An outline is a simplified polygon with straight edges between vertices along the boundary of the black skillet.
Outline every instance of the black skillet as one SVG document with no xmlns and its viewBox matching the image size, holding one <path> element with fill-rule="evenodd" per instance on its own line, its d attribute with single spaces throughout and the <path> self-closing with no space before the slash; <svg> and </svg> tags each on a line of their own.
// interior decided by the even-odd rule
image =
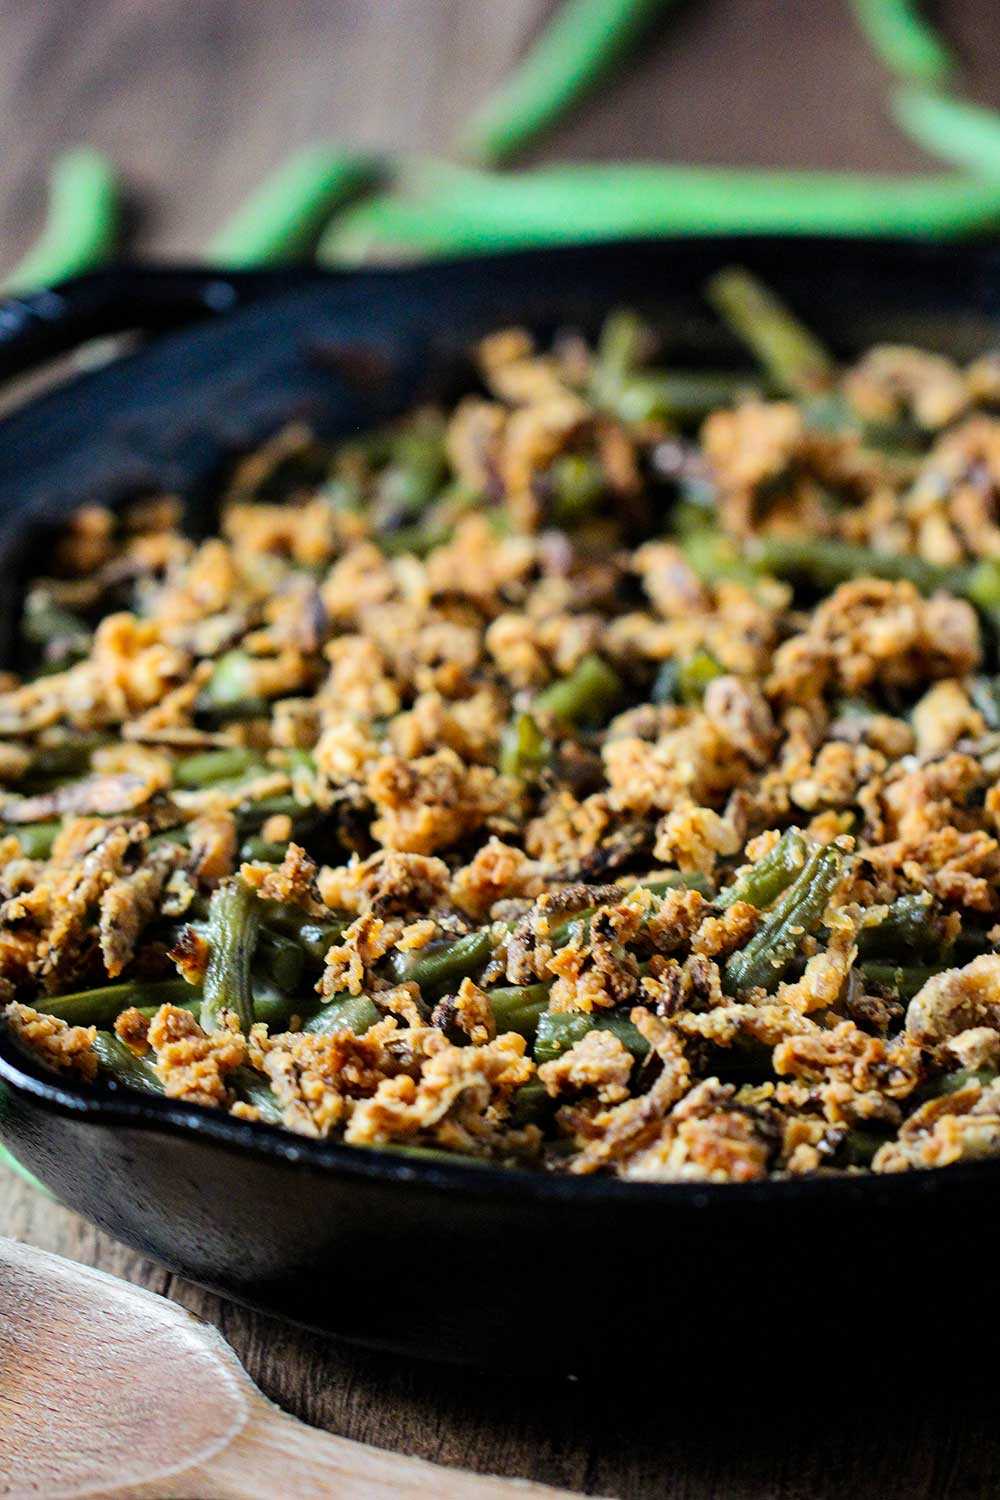
<svg viewBox="0 0 1000 1500">
<path fill-rule="evenodd" d="M 650 1396 L 650 1381 L 699 1382 L 721 1408 L 751 1382 L 781 1391 L 844 1364 L 877 1405 L 881 1384 L 905 1372 L 901 1359 L 969 1349 L 1000 1292 L 1000 1161 L 897 1176 L 719 1185 L 639 1185 L 432 1162 L 314 1142 L 165 1100 L 57 1082 L 0 1038 L 0 1138 L 66 1203 L 112 1234 L 199 1283 L 245 1302 L 367 1344 L 445 1359 L 608 1373 Z M 1 564 L 11 606 L 23 568 L 45 543 L 47 524 L 78 503 L 163 487 L 186 494 L 193 526 L 210 525 L 207 496 L 227 460 L 297 414 L 331 435 L 350 431 L 463 380 L 463 353 L 475 335 L 513 320 L 547 331 L 570 324 L 592 332 L 609 307 L 634 306 L 664 331 L 667 353 L 681 364 L 735 364 L 741 357 L 703 303 L 700 289 L 713 270 L 735 260 L 762 274 L 844 355 L 878 340 L 909 340 L 965 356 L 1000 345 L 1000 255 L 987 248 L 749 240 L 649 243 L 499 256 L 426 268 L 338 275 L 309 271 L 231 275 L 201 270 L 111 270 L 0 310 L 0 374 L 8 377 L 97 335 L 138 329 L 158 335 L 138 349 L 31 402 L 0 423 Z"/>
</svg>

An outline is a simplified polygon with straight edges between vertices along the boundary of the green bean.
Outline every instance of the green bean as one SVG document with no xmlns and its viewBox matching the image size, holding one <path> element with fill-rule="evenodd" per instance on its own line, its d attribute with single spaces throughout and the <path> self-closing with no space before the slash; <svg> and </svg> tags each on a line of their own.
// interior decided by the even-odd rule
<svg viewBox="0 0 1000 1500">
<path fill-rule="evenodd" d="M 239 1100 L 252 1105 L 258 1110 L 260 1119 L 265 1123 L 278 1125 L 282 1123 L 282 1109 L 274 1093 L 269 1080 L 265 1075 L 248 1066 L 240 1066 L 229 1075 L 229 1080 Z"/>
<path fill-rule="evenodd" d="M 858 964 L 858 969 L 864 981 L 875 985 L 879 988 L 894 991 L 901 1000 L 907 1001 L 913 997 L 931 977 L 940 972 L 939 968 L 934 968 L 921 965 L 894 965 L 890 963 L 866 961 Z"/>
<path fill-rule="evenodd" d="M 247 703 L 256 701 L 250 691 L 254 678 L 254 661 L 245 651 L 234 649 L 224 653 L 215 662 L 211 676 L 202 689 L 197 702 L 198 709 L 224 710 L 241 707 Z"/>
<path fill-rule="evenodd" d="M 380 1019 L 382 1014 L 372 1000 L 363 994 L 355 996 L 347 994 L 334 997 L 303 1024 L 302 1031 L 312 1035 L 328 1035 L 341 1030 L 349 1030 L 358 1035 L 363 1035 Z"/>
<path fill-rule="evenodd" d="M 181 978 L 151 982 L 135 980 L 56 997 L 40 997 L 33 1002 L 35 1008 L 41 1012 L 57 1017 L 71 1025 L 110 1027 L 121 1012 L 132 1007 L 154 1006 L 158 1009 L 162 1004 L 180 1004 L 191 996 L 191 987 Z"/>
<path fill-rule="evenodd" d="M 250 970 L 258 939 L 262 904 L 253 889 L 238 877 L 217 889 L 210 902 L 208 937 L 210 952 L 204 980 L 201 1024 L 206 1033 L 215 1030 L 221 1024 L 223 1010 L 237 1015 L 243 1034 L 248 1034 L 254 1018 Z"/>
<path fill-rule="evenodd" d="M 62 827 L 61 822 L 54 821 L 23 825 L 15 829 L 23 857 L 38 860 L 50 858 L 53 845 Z"/>
<path fill-rule="evenodd" d="M 385 508 L 393 518 L 419 516 L 439 493 L 447 478 L 448 470 L 444 442 L 444 432 L 440 422 L 428 422 L 410 424 L 392 436 L 389 461 L 379 474 L 377 480 L 377 495 L 380 509 Z"/>
<path fill-rule="evenodd" d="M 664 662 L 658 672 L 651 694 L 652 701 L 656 703 L 678 703 L 691 706 L 701 703 L 708 684 L 715 678 L 723 674 L 724 669 L 712 655 L 700 648 L 690 656 L 682 659 L 673 658 Z"/>
<path fill-rule="evenodd" d="M 667 0 L 564 0 L 564 4 L 509 78 L 475 114 L 463 132 L 460 145 L 471 159 L 493 163 L 504 162 L 543 132 L 598 82 L 626 53 Z"/>
<path fill-rule="evenodd" d="M 246 801 L 236 809 L 237 831 L 242 835 L 258 831 L 267 820 L 274 816 L 289 816 L 295 822 L 314 822 L 315 810 L 298 801 L 290 792 Z M 300 831 L 293 827 L 293 833 Z"/>
<path fill-rule="evenodd" d="M 623 384 L 617 397 L 611 404 L 616 415 L 626 423 L 640 424 L 650 421 L 666 421 L 683 426 L 699 422 L 719 407 L 733 405 L 754 386 L 754 380 L 745 375 L 713 371 L 672 371 L 665 373 L 650 373 L 634 377 Z"/>
<path fill-rule="evenodd" d="M 544 1086 L 536 1078 L 516 1088 L 511 1097 L 509 1118 L 512 1125 L 519 1128 L 529 1124 L 542 1124 L 552 1113 L 555 1106 L 554 1101 L 548 1094 Z"/>
<path fill-rule="evenodd" d="M 251 973 L 251 987 L 253 999 L 253 1013 L 255 1022 L 264 1024 L 272 1034 L 286 1030 L 293 1016 L 309 1014 L 316 1009 L 317 997 L 313 994 L 306 998 L 296 997 L 280 987 L 268 976 L 257 970 Z"/>
<path fill-rule="evenodd" d="M 996 1069 L 987 1067 L 976 1069 L 958 1069 L 945 1073 L 923 1085 L 920 1092 L 923 1097 L 937 1097 L 956 1092 L 974 1083 L 982 1087 L 988 1087 L 996 1081 L 998 1074 Z"/>
<path fill-rule="evenodd" d="M 779 899 L 770 914 L 747 944 L 728 958 L 725 968 L 726 987 L 731 993 L 761 987 L 771 991 L 783 976 L 799 948 L 802 938 L 819 924 L 843 868 L 843 853 L 835 844 L 814 849 L 796 878 Z"/>
<path fill-rule="evenodd" d="M 926 893 L 903 895 L 887 907 L 885 916 L 879 924 L 860 928 L 857 940 L 859 957 L 863 959 L 884 957 L 908 960 L 912 957 L 935 957 L 944 962 L 946 956 L 944 923 L 940 915 L 932 915 L 933 899 Z"/>
<path fill-rule="evenodd" d="M 982 714 L 987 730 L 994 731 L 1000 729 L 1000 677 L 992 677 L 977 675 L 971 679 L 969 689 L 971 700 L 974 706 Z"/>
<path fill-rule="evenodd" d="M 647 335 L 643 323 L 632 309 L 617 309 L 605 318 L 597 343 L 591 382 L 592 394 L 600 400 L 619 395 L 624 384 L 641 366 Z"/>
<path fill-rule="evenodd" d="M 257 952 L 257 962 L 262 963 L 273 982 L 286 994 L 294 991 L 302 978 L 305 957 L 302 947 L 295 940 L 261 926 Z"/>
<path fill-rule="evenodd" d="M 109 1031 L 99 1030 L 93 1042 L 93 1049 L 98 1059 L 100 1075 L 117 1085 L 147 1093 L 163 1094 L 163 1085 L 152 1062 L 144 1057 L 138 1056 L 119 1038 Z"/>
<path fill-rule="evenodd" d="M 592 514 L 606 490 L 605 474 L 599 460 L 595 455 L 568 453 L 555 459 L 548 471 L 548 480 L 553 494 L 552 519 L 560 526 L 569 527 Z"/>
<path fill-rule="evenodd" d="M 280 844 L 255 836 L 246 840 L 240 845 L 239 856 L 241 861 L 275 865 L 279 865 L 282 861 L 287 850 L 287 844 Z"/>
<path fill-rule="evenodd" d="M 937 84 L 947 79 L 953 68 L 952 58 L 935 33 L 918 12 L 920 0 L 852 0 L 854 13 L 871 46 L 889 69 L 900 76 L 918 82 Z"/>
<path fill-rule="evenodd" d="M 765 373 L 779 389 L 799 399 L 809 400 L 829 392 L 835 384 L 837 372 L 833 359 L 822 345 L 773 292 L 744 270 L 734 267 L 716 273 L 708 283 L 708 297 L 724 320 L 757 357 Z"/>
<path fill-rule="evenodd" d="M 545 1010 L 539 1016 L 533 1054 L 536 1063 L 541 1064 L 558 1057 L 593 1030 L 609 1031 L 617 1037 L 636 1059 L 642 1059 L 649 1052 L 649 1044 L 629 1019 L 623 1015 L 605 1012 L 582 1013 Z"/>
<path fill-rule="evenodd" d="M 697 872 L 671 871 L 656 880 L 642 880 L 621 888 L 621 898 L 633 891 L 643 890 L 660 897 L 673 890 L 680 889 L 696 890 L 705 895 L 710 895 L 713 888 L 709 878 Z M 560 947 L 577 937 L 585 940 L 589 931 L 589 922 L 599 908 L 593 905 L 582 908 L 549 929 L 548 938 L 553 947 Z"/>
<path fill-rule="evenodd" d="M 915 237 L 955 235 L 990 226 L 1000 220 L 1000 183 L 957 176 L 929 178 L 878 178 L 841 174 L 771 173 L 653 165 L 560 167 L 501 177 L 432 164 L 422 195 L 418 175 L 416 198 L 376 198 L 349 214 L 323 241 L 324 258 L 337 265 L 367 259 L 382 244 L 426 254 L 472 254 L 502 248 L 666 234 L 832 233 L 870 237 Z"/>
<path fill-rule="evenodd" d="M 539 1018 L 548 1005 L 549 988 L 545 983 L 525 986 L 510 986 L 498 987 L 487 991 L 491 1009 L 498 1033 L 514 1031 L 530 1040 L 534 1038 Z"/>
<path fill-rule="evenodd" d="M 800 873 L 807 857 L 807 845 L 800 831 L 794 827 L 786 830 L 771 850 L 746 868 L 732 883 L 718 894 L 713 904 L 725 909 L 738 901 L 747 902 L 761 910 L 767 909 Z"/>
<path fill-rule="evenodd" d="M 46 224 L 39 238 L 3 281 L 2 290 L 7 294 L 20 294 L 48 286 L 100 264 L 111 255 L 118 232 L 120 186 L 110 162 L 97 152 L 83 147 L 65 151 L 53 164 L 49 182 L 49 200 Z"/>
<path fill-rule="evenodd" d="M 575 725 L 601 723 L 610 711 L 621 699 L 623 692 L 622 682 L 613 668 L 598 655 L 590 654 L 583 658 L 569 675 L 554 682 L 537 694 L 532 705 L 532 712 L 550 715 L 554 718 Z"/>
<path fill-rule="evenodd" d="M 259 752 L 246 747 L 236 746 L 189 755 L 174 766 L 174 782 L 177 786 L 197 788 L 233 778 L 238 778 L 262 766 L 264 762 Z"/>
<path fill-rule="evenodd" d="M 515 716 L 505 727 L 501 736 L 498 765 L 502 774 L 528 780 L 534 777 L 550 763 L 552 751 L 551 743 L 541 730 L 537 722 L 531 714 L 522 713 Z"/>
<path fill-rule="evenodd" d="M 848 1166 L 869 1167 L 878 1149 L 884 1144 L 888 1137 L 875 1132 L 858 1128 L 852 1128 L 845 1133 L 842 1144 L 844 1164 Z"/>
<path fill-rule="evenodd" d="M 387 956 L 386 965 L 396 982 L 415 982 L 423 990 L 438 989 L 479 969 L 490 959 L 495 945 L 491 928 L 482 928 L 445 943 L 432 942 L 421 948 L 407 952 L 396 950 Z"/>
<path fill-rule="evenodd" d="M 984 178 L 1000 177 L 1000 113 L 982 106 L 951 98 L 936 92 L 915 88 L 901 88 L 893 95 L 893 111 L 897 124 L 925 149 Z"/>
<path fill-rule="evenodd" d="M 756 539 L 747 545 L 747 558 L 757 571 L 780 577 L 802 578 L 818 589 L 828 591 L 853 578 L 870 576 L 913 583 L 921 592 L 929 594 L 940 588 L 959 593 L 966 593 L 973 579 L 973 570 L 944 568 L 913 555 L 883 552 L 857 544 L 827 538 L 770 536 Z"/>
<path fill-rule="evenodd" d="M 272 173 L 213 236 L 206 250 L 209 259 L 229 265 L 250 267 L 305 255 L 312 249 L 323 226 L 338 207 L 377 178 L 378 166 L 372 158 L 317 145 L 294 154 Z"/>
<path fill-rule="evenodd" d="M 93 751 L 112 742 L 107 735 L 95 733 L 74 735 L 73 739 L 59 744 L 43 746 L 34 754 L 29 773 L 32 780 L 60 780 L 66 777 L 82 775 L 91 769 Z"/>
<path fill-rule="evenodd" d="M 262 906 L 262 921 L 266 927 L 295 941 L 310 960 L 322 965 L 329 948 L 340 940 L 349 918 L 331 915 L 327 920 L 318 918 L 291 902 L 263 901 Z"/>
<path fill-rule="evenodd" d="M 53 602 L 43 590 L 34 590 L 28 595 L 22 617 L 22 633 L 27 643 L 41 650 L 47 663 L 51 665 L 66 666 L 87 656 L 93 644 L 93 633 L 79 616 Z"/>
<path fill-rule="evenodd" d="M 703 582 L 712 586 L 723 579 L 733 581 L 753 590 L 760 588 L 760 571 L 749 563 L 733 539 L 710 527 L 701 527 L 680 538 L 680 546 L 686 560 L 692 569 Z"/>
</svg>

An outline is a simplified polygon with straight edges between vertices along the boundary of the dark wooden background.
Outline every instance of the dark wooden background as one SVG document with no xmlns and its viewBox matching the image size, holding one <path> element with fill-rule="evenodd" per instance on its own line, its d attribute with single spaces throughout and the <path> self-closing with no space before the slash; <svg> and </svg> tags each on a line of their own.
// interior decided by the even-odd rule
<svg viewBox="0 0 1000 1500">
<path fill-rule="evenodd" d="M 720 1348 L 716 1381 L 693 1388 L 683 1369 L 653 1389 L 633 1371 L 629 1346 L 643 1338 L 642 1308 L 628 1306 L 628 1288 L 611 1289 L 632 1316 L 619 1359 L 599 1387 L 535 1382 L 531 1376 L 532 1310 L 526 1308 L 524 1376 L 473 1375 L 354 1351 L 220 1302 L 131 1254 L 0 1169 L 0 1231 L 112 1271 L 173 1297 L 219 1326 L 266 1394 L 308 1421 L 352 1437 L 469 1468 L 528 1476 L 595 1494 L 686 1500 L 992 1500 L 1000 1488 L 1000 1435 L 992 1370 L 993 1308 L 968 1332 L 970 1369 L 982 1363 L 985 1374 L 955 1390 L 954 1370 L 900 1368 L 893 1355 L 893 1322 L 922 1312 L 893 1306 L 892 1267 L 871 1268 L 886 1285 L 886 1321 L 857 1341 L 853 1379 L 828 1376 L 829 1351 L 814 1345 L 808 1328 L 775 1328 L 767 1348 Z M 318 137 L 381 148 L 444 152 L 469 107 L 497 80 L 550 8 L 539 0 L 0 0 L 0 269 L 28 244 L 40 221 L 46 163 L 59 146 L 86 141 L 109 151 L 128 174 L 143 213 L 136 244 L 153 253 L 192 254 L 263 173 L 295 146 Z M 892 130 L 886 111 L 888 77 L 864 47 L 841 0 L 690 0 L 624 75 L 548 139 L 538 158 L 657 156 L 682 160 L 889 170 L 932 170 L 927 157 Z M 944 0 L 937 8 L 943 29 L 962 56 L 968 94 L 1000 105 L 1000 0 Z M 927 1299 L 947 1306 L 949 1287 L 927 1287 Z M 976 1275 L 974 1244 L 957 1275 Z"/>
</svg>

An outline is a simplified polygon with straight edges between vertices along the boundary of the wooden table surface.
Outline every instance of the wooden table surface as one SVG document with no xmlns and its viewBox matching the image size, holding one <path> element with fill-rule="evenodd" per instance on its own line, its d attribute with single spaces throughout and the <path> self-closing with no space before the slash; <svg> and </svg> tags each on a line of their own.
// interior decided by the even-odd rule
<svg viewBox="0 0 1000 1500">
<path fill-rule="evenodd" d="M 354 1351 L 217 1300 L 132 1254 L 0 1169 L 0 1231 L 112 1271 L 173 1297 L 220 1327 L 265 1393 L 306 1420 L 352 1437 L 469 1468 L 528 1476 L 593 1493 L 678 1500 L 924 1500 L 992 1500 L 1000 1483 L 1000 1429 L 989 1375 L 974 1392 L 952 1392 L 952 1371 L 897 1368 L 892 1347 L 892 1267 L 872 1268 L 886 1284 L 887 1320 L 858 1346 L 856 1379 L 832 1384 L 807 1329 L 776 1328 L 770 1348 L 720 1348 L 715 1388 L 690 1390 L 680 1369 L 673 1384 L 652 1389 L 631 1373 L 628 1335 L 604 1387 L 533 1382 L 527 1316 L 524 1378 L 478 1376 Z M 83 0 L 3 0 L 0 4 L 0 267 L 24 249 L 38 226 L 45 166 L 55 148 L 83 140 L 108 150 L 128 174 L 143 214 L 136 243 L 152 253 L 191 254 L 260 176 L 294 146 L 320 137 L 374 147 L 443 152 L 468 108 L 499 78 L 549 7 L 536 0 Z M 887 170 L 929 170 L 928 158 L 893 131 L 886 117 L 887 78 L 859 40 L 844 0 L 692 0 L 628 72 L 549 138 L 538 158 L 627 156 Z M 942 26 L 961 53 L 970 96 L 1000 104 L 1000 0 L 942 0 Z M 969 1330 L 970 1362 L 990 1358 L 993 1310 L 984 1308 L 983 1327 Z M 948 1302 L 945 1286 L 927 1288 L 928 1300 Z M 642 1309 L 636 1307 L 633 1338 L 641 1339 Z"/>
</svg>

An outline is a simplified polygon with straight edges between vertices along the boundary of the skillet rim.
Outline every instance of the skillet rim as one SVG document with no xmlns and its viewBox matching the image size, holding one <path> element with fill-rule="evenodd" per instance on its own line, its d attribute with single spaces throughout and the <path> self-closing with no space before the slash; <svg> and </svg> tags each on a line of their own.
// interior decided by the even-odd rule
<svg viewBox="0 0 1000 1500">
<path fill-rule="evenodd" d="M 885 1207 L 896 1201 L 1000 1182 L 1000 1158 L 956 1163 L 944 1169 L 916 1168 L 901 1173 L 768 1178 L 746 1183 L 634 1182 L 599 1175 L 579 1176 L 469 1162 L 410 1158 L 392 1151 L 310 1139 L 262 1122 L 234 1119 L 205 1107 L 134 1092 L 131 1096 L 102 1084 L 65 1085 L 24 1057 L 0 1022 L 0 1097 L 5 1086 L 56 1117 L 105 1128 L 121 1127 L 158 1132 L 192 1144 L 206 1141 L 231 1153 L 281 1166 L 370 1181 L 406 1183 L 463 1195 L 594 1206 L 614 1202 L 701 1210 L 829 1199 Z M 952 243 L 914 238 L 865 240 L 857 236 L 731 234 L 719 236 L 649 237 L 503 251 L 406 264 L 342 269 L 305 266 L 261 272 L 230 272 L 192 262 L 165 262 L 142 268 L 122 262 L 31 297 L 0 304 L 0 354 L 4 343 L 3 312 L 32 315 L 38 303 L 103 284 L 111 300 L 115 286 L 140 286 L 144 278 L 160 278 L 168 292 L 187 282 L 234 289 L 233 300 L 195 312 L 190 305 L 183 322 L 162 331 L 157 344 L 188 331 L 210 310 L 208 324 L 220 326 L 266 301 L 273 307 L 317 286 L 337 287 L 355 300 L 365 292 L 431 283 L 455 273 L 466 277 L 506 266 L 577 267 L 604 254 L 627 251 L 716 255 L 811 254 L 844 252 L 871 260 L 873 273 L 898 261 L 916 272 L 934 268 L 976 278 L 976 290 L 987 295 L 1000 266 L 1000 248 L 991 240 Z M 86 373 L 33 397 L 11 415 L 15 416 L 89 378 Z M 141 358 L 149 343 L 112 361 L 115 365 Z M 992 291 L 990 314 L 1000 319 L 1000 292 Z M 0 419 L 0 440 L 9 418 Z"/>
</svg>

